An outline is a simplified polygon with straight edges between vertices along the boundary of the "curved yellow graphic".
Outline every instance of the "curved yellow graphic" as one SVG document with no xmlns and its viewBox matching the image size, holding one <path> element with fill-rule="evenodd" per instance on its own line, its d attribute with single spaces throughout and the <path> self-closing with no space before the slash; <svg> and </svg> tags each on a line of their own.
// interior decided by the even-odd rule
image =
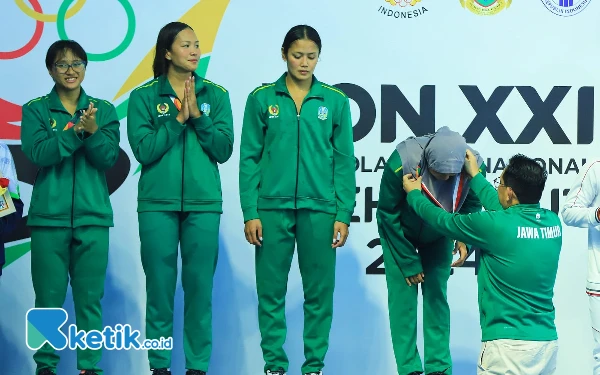
<svg viewBox="0 0 600 375">
<path fill-rule="evenodd" d="M 47 22 L 57 22 L 57 14 L 41 14 L 30 8 L 25 4 L 24 0 L 15 0 L 16 5 L 18 6 L 21 11 L 30 17 L 38 21 Z M 73 16 L 80 11 L 85 4 L 86 0 L 79 0 L 67 11 L 65 19 L 67 19 Z"/>
<path fill-rule="evenodd" d="M 222 19 L 230 0 L 202 0 L 194 6 L 184 15 L 178 21 L 191 25 L 199 39 L 202 54 L 208 53 L 212 51 L 217 32 Z M 156 48 L 152 47 L 148 54 L 144 57 L 116 94 L 113 101 L 117 99 L 124 94 L 153 77 L 152 64 Z"/>
</svg>

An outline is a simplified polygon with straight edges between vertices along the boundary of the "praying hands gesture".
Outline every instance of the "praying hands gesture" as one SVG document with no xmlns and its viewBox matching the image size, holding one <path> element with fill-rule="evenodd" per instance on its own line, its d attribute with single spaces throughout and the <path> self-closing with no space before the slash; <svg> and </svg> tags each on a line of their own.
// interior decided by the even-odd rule
<svg viewBox="0 0 600 375">
<path fill-rule="evenodd" d="M 198 107 L 197 101 L 195 93 L 195 78 L 193 75 L 185 81 L 185 85 L 184 96 L 181 109 L 176 119 L 183 125 L 189 118 L 197 118 L 202 115 Z"/>
</svg>

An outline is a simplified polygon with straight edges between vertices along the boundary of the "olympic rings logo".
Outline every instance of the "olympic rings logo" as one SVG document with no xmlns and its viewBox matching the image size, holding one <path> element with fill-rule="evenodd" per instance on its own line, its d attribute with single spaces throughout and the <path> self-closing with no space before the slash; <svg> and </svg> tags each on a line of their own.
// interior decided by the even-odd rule
<svg viewBox="0 0 600 375">
<path fill-rule="evenodd" d="M 33 9 L 29 8 L 23 0 L 15 0 L 16 4 L 22 12 L 36 21 L 33 38 L 22 47 L 14 51 L 0 52 L 0 60 L 16 59 L 23 56 L 31 51 L 39 42 L 43 32 L 44 22 L 56 22 L 58 32 L 60 39 L 65 40 L 69 39 L 65 30 L 65 21 L 72 17 L 80 11 L 86 2 L 85 0 L 64 0 L 56 14 L 44 14 L 38 0 L 28 0 Z M 103 53 L 87 53 L 89 61 L 104 61 L 112 59 L 118 56 L 126 50 L 132 42 L 135 32 L 136 20 L 133 8 L 128 0 L 117 0 L 123 7 L 127 16 L 128 25 L 126 34 L 123 40 L 117 47 L 110 51 Z M 69 6 L 75 1 L 76 2 L 70 10 Z"/>
</svg>

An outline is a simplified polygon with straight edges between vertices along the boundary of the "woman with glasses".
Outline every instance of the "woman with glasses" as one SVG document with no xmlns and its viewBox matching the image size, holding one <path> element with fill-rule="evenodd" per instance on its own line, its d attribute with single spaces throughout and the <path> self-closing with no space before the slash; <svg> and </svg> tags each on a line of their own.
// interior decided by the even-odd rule
<svg viewBox="0 0 600 375">
<path fill-rule="evenodd" d="M 25 154 L 38 168 L 28 214 L 28 225 L 31 229 L 31 268 L 36 308 L 61 308 L 65 300 L 69 279 L 72 289 L 78 331 L 103 330 L 101 300 L 103 296 L 109 245 L 109 227 L 113 227 L 113 214 L 105 174 L 116 162 L 119 154 L 120 126 L 114 106 L 107 101 L 89 96 L 81 86 L 85 76 L 88 61 L 86 52 L 77 42 L 60 40 L 52 44 L 47 52 L 45 63 L 54 86 L 47 95 L 33 99 L 23 106 L 21 127 L 22 147 Z M 36 375 L 54 375 L 60 357 L 48 343 L 39 348 L 33 356 L 37 366 Z M 103 374 L 98 365 L 102 354 L 101 350 L 77 349 L 77 367 L 83 375 Z"/>
</svg>

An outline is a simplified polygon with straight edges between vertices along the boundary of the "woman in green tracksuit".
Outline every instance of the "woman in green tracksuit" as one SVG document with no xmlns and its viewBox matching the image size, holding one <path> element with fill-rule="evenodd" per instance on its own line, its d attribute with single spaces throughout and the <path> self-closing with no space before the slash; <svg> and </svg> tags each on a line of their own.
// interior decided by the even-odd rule
<svg viewBox="0 0 600 375">
<path fill-rule="evenodd" d="M 222 195 L 218 165 L 226 162 L 231 156 L 234 141 L 231 106 L 228 92 L 222 87 L 195 74 L 201 54 L 198 39 L 189 25 L 178 22 L 172 22 L 163 27 L 158 35 L 153 69 L 155 78 L 135 89 L 130 96 L 128 111 L 128 138 L 133 154 L 142 167 L 138 188 L 138 213 L 142 263 L 146 278 L 147 305 L 146 312 L 146 339 L 172 338 L 174 299 L 177 277 L 178 245 L 181 245 L 182 269 L 182 285 L 184 292 L 184 350 L 188 375 L 203 375 L 207 370 L 211 353 L 212 294 L 213 278 L 217 262 L 220 218 L 222 211 Z M 148 356 L 153 374 L 170 374 L 171 354 L 170 350 L 150 350 Z"/>
<path fill-rule="evenodd" d="M 23 153 L 39 168 L 33 189 L 27 223 L 31 230 L 31 268 L 36 308 L 61 308 L 65 300 L 69 279 L 72 289 L 77 329 L 81 331 L 103 330 L 101 300 L 103 296 L 109 249 L 109 227 L 113 227 L 113 214 L 105 174 L 117 161 L 119 153 L 119 123 L 114 106 L 108 102 L 89 96 L 81 86 L 85 76 L 88 60 L 85 50 L 75 41 L 57 41 L 47 50 L 46 67 L 55 84 L 49 94 L 29 101 L 22 107 L 21 137 Z M 49 344 L 45 344 L 34 355 L 38 375 L 54 375 L 60 358 Z M 77 349 L 77 368 L 86 375 L 103 374 L 98 365 L 103 351 Z"/>
<path fill-rule="evenodd" d="M 412 174 L 423 178 L 423 194 L 438 206 L 451 213 L 468 213 L 481 211 L 482 205 L 470 188 L 470 180 L 463 168 L 465 152 L 469 147 L 462 135 L 443 126 L 436 133 L 419 137 L 411 137 L 399 143 L 387 161 L 381 179 L 377 212 L 377 221 L 383 253 L 388 291 L 388 302 L 391 336 L 399 375 L 417 375 L 423 373 L 423 366 L 427 375 L 452 375 L 452 362 L 450 350 L 450 311 L 447 299 L 447 284 L 452 266 L 460 266 L 467 256 L 467 244 L 458 241 L 453 247 L 453 238 L 443 235 L 417 216 L 407 205 L 406 194 L 402 188 L 402 174 Z M 417 349 L 417 302 L 419 283 L 423 298 L 424 367 Z M 452 264 L 452 249 L 459 249 L 462 255 L 456 263 Z M 485 165 L 480 155 L 476 153 L 481 170 L 485 175 Z"/>
<path fill-rule="evenodd" d="M 304 292 L 304 342 L 306 359 L 302 367 L 302 374 L 320 374 L 327 350 L 332 317 L 336 249 L 344 245 L 355 204 L 355 171 L 352 124 L 348 97 L 338 89 L 318 81 L 313 74 L 321 49 L 321 40 L 316 30 L 309 26 L 301 25 L 292 28 L 285 36 L 281 52 L 288 69 L 276 82 L 258 87 L 247 97 L 241 140 L 239 179 L 240 196 L 245 226 L 246 240 L 256 246 L 256 278 L 259 303 L 259 326 L 262 337 L 261 345 L 267 374 L 284 374 L 288 368 L 288 358 L 282 348 L 286 337 L 285 302 L 288 277 L 296 242 Z"/>
</svg>

